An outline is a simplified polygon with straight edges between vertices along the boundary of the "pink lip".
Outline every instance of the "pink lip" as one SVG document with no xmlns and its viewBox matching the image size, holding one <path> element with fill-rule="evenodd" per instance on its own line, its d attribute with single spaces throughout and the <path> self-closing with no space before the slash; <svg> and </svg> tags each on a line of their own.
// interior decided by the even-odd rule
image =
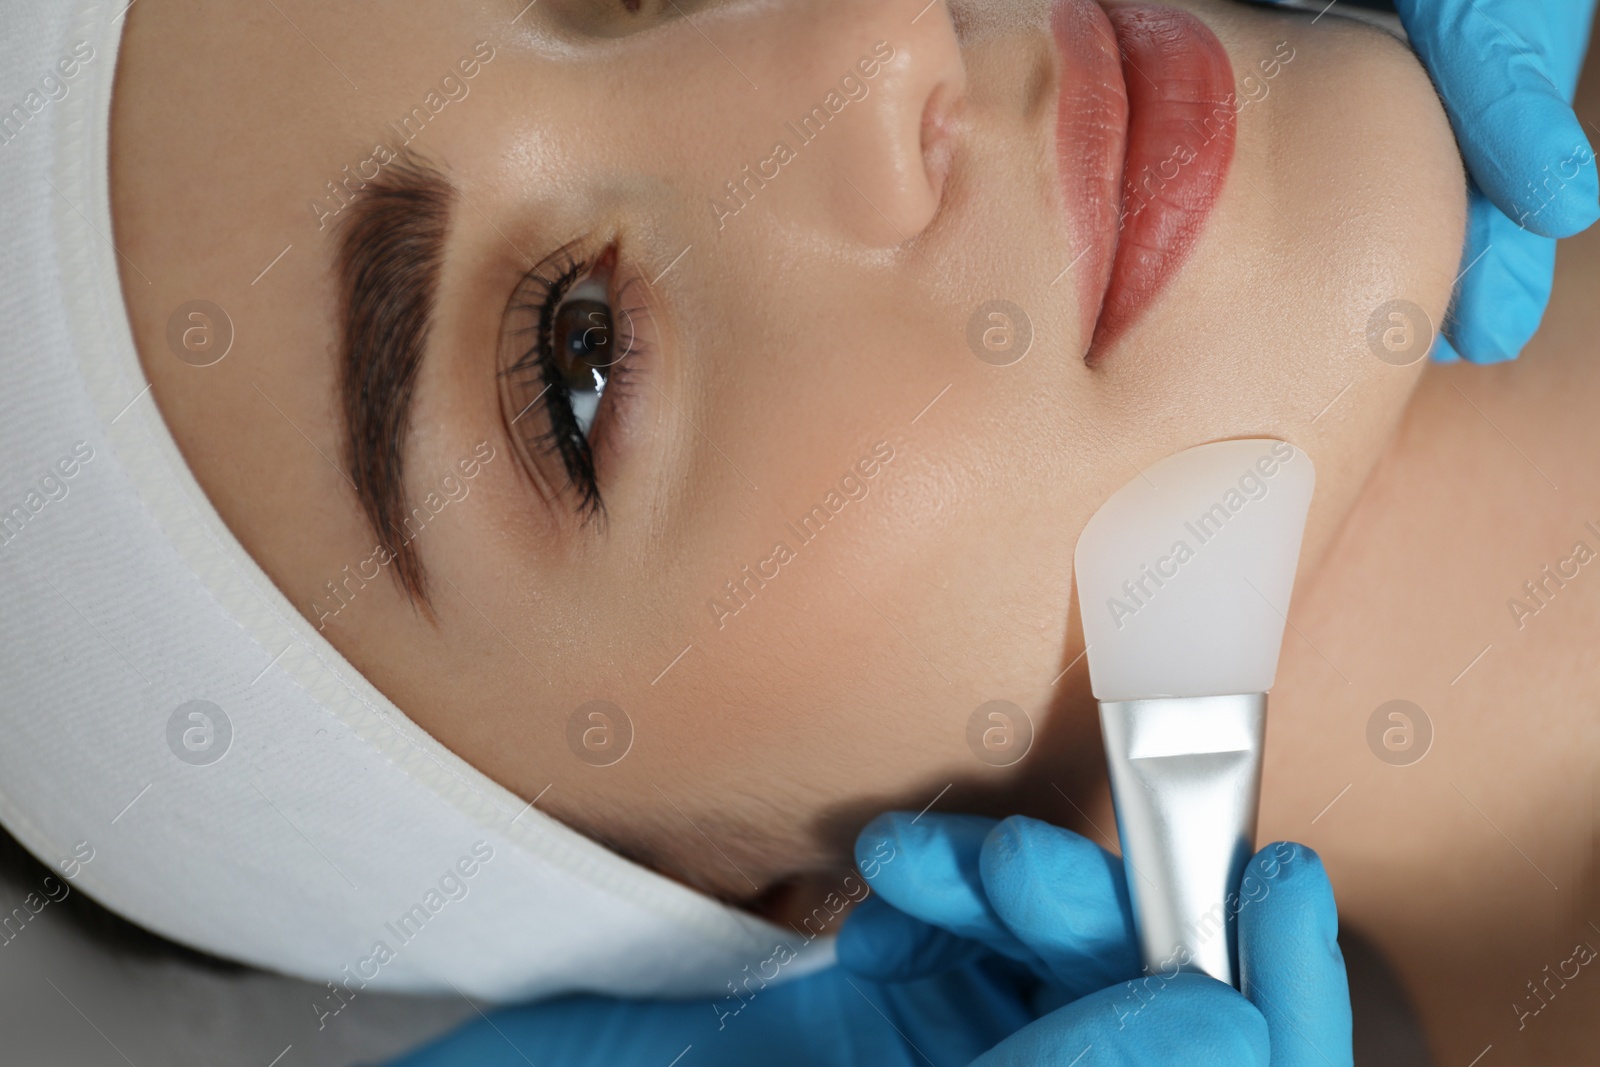
<svg viewBox="0 0 1600 1067">
<path fill-rule="evenodd" d="M 1062 66 L 1057 119 L 1057 155 L 1073 240 L 1079 256 L 1071 269 L 1078 279 L 1088 361 L 1093 366 L 1153 302 L 1192 251 L 1225 181 L 1233 154 L 1236 124 L 1232 67 L 1220 42 L 1202 22 L 1188 13 L 1152 4 L 1057 0 L 1051 22 Z"/>
</svg>

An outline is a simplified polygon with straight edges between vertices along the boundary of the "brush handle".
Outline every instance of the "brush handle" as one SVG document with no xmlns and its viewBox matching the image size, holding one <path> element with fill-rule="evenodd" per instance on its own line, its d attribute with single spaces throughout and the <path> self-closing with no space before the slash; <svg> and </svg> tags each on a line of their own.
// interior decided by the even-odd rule
<svg viewBox="0 0 1600 1067">
<path fill-rule="evenodd" d="M 1100 703 L 1100 715 L 1122 852 L 1147 974 L 1171 976 L 1179 971 L 1198 971 L 1238 987 L 1236 917 L 1242 905 L 1240 878 L 1254 849 L 1266 704 L 1266 693 L 1187 698 L 1158 698 Z"/>
</svg>

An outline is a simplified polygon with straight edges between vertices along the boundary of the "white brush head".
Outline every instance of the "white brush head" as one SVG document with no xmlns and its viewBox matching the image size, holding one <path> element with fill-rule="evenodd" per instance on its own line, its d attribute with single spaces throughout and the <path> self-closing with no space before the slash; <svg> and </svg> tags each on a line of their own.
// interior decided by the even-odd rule
<svg viewBox="0 0 1600 1067">
<path fill-rule="evenodd" d="M 1159 461 L 1112 495 L 1086 525 L 1076 546 L 1075 569 L 1092 689 L 1098 701 L 1266 692 L 1273 685 L 1308 508 L 1316 480 L 1309 456 L 1283 441 L 1257 438 L 1214 442 L 1191 448 Z"/>
</svg>

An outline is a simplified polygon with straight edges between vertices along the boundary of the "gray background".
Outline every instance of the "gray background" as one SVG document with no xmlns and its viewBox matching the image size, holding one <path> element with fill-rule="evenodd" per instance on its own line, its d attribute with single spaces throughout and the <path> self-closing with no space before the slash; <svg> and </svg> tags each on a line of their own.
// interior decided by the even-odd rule
<svg viewBox="0 0 1600 1067">
<path fill-rule="evenodd" d="M 311 1004 L 326 987 L 245 968 L 230 969 L 164 949 L 143 947 L 80 917 L 83 898 L 75 891 L 60 903 L 49 903 L 8 942 L 0 942 L 0 1061 L 10 1067 L 169 1067 L 240 1065 L 279 1067 L 331 1067 L 382 1062 L 478 1014 L 474 1005 L 460 996 L 437 998 L 362 993 L 320 1030 Z M 10 914 L 30 891 L 40 891 L 41 870 L 0 872 L 0 918 Z"/>
</svg>

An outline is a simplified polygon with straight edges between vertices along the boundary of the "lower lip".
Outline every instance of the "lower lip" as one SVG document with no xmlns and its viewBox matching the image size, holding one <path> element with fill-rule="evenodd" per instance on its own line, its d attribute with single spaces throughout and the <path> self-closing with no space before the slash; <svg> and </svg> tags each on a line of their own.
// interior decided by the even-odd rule
<svg viewBox="0 0 1600 1067">
<path fill-rule="evenodd" d="M 1073 240 L 1080 250 L 1072 268 L 1079 280 L 1088 363 L 1095 365 L 1151 305 L 1194 248 L 1225 181 L 1233 155 L 1236 125 L 1232 67 L 1220 42 L 1202 22 L 1186 12 L 1144 3 L 1109 3 L 1103 8 L 1090 0 L 1056 0 L 1051 26 L 1063 65 L 1057 115 L 1057 156 Z"/>
</svg>

